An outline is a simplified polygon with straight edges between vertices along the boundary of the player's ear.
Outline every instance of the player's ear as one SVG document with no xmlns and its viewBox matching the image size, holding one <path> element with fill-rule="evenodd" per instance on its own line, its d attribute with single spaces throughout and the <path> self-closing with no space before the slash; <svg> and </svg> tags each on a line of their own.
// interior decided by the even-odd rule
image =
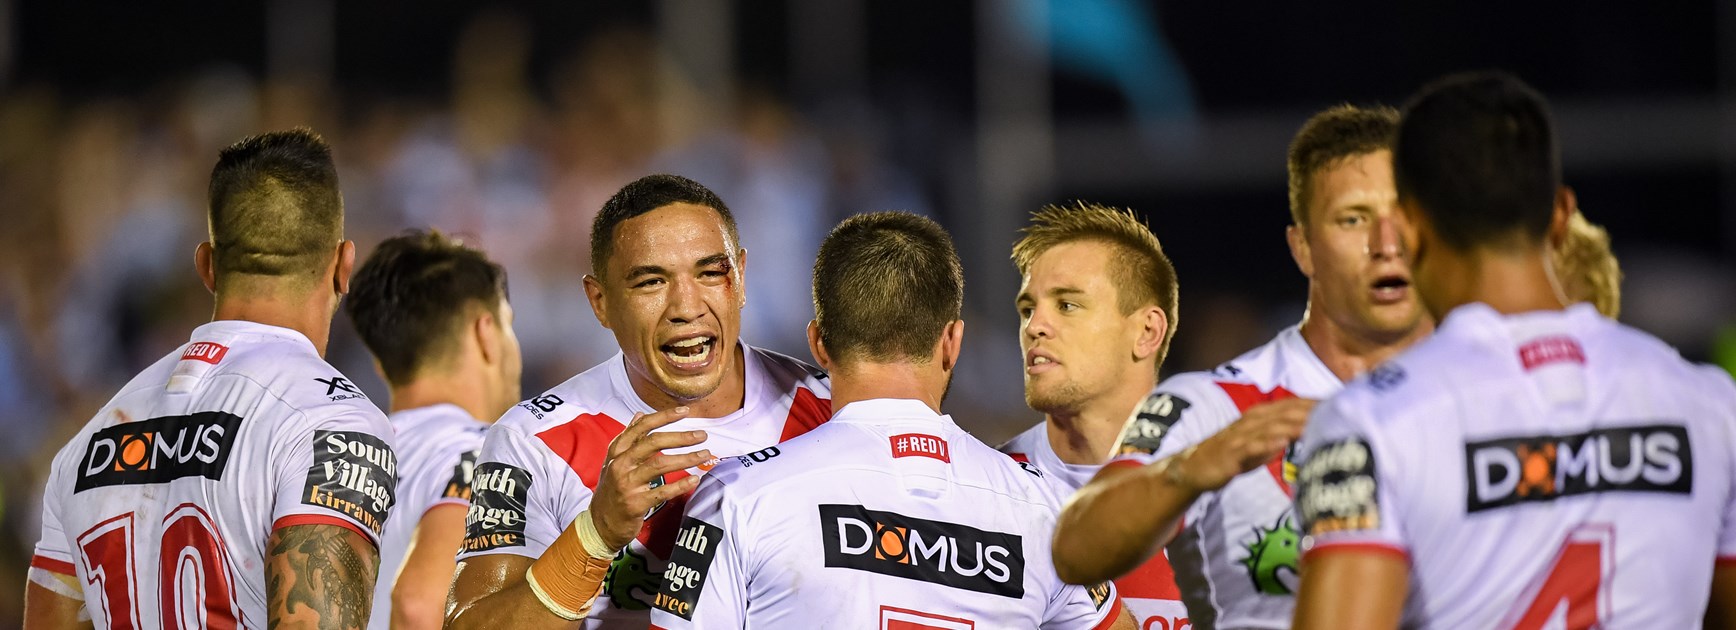
<svg viewBox="0 0 1736 630">
<path fill-rule="evenodd" d="M 502 343 L 502 328 L 500 320 L 490 309 L 477 307 L 475 310 L 477 314 L 471 321 L 470 327 L 472 335 L 481 353 L 482 358 L 485 365 L 495 365 L 504 359 L 504 349 Z"/>
<path fill-rule="evenodd" d="M 587 299 L 595 317 L 601 326 L 606 329 L 612 329 L 606 315 L 606 301 L 607 297 L 601 280 L 592 274 L 586 274 L 582 279 Z"/>
<path fill-rule="evenodd" d="M 214 250 L 211 242 L 207 241 L 199 244 L 196 249 L 195 256 L 195 267 L 203 285 L 212 293 L 216 293 L 214 261 Z"/>
<path fill-rule="evenodd" d="M 834 367 L 831 358 L 824 347 L 818 326 L 817 320 L 811 320 L 806 327 L 806 333 L 810 351 L 819 367 L 829 372 L 833 371 Z"/>
<path fill-rule="evenodd" d="M 1314 274 L 1314 269 L 1311 256 L 1311 250 L 1306 236 L 1307 228 L 1297 224 L 1291 224 L 1286 229 L 1286 239 L 1294 261 L 1303 275 L 1311 279 Z"/>
<path fill-rule="evenodd" d="M 1578 210 L 1576 195 L 1570 187 L 1560 185 L 1556 193 L 1551 219 L 1546 236 L 1547 244 L 1554 249 L 1558 250 L 1564 246 L 1570 229 L 1571 218 Z"/>
<path fill-rule="evenodd" d="M 738 308 L 745 308 L 747 297 L 747 293 L 745 289 L 745 271 L 747 264 L 747 251 L 743 248 L 739 248 L 736 253 L 736 263 L 731 270 L 733 277 L 732 279 L 736 288 L 737 296 Z"/>
<path fill-rule="evenodd" d="M 356 252 L 354 242 L 345 238 L 338 247 L 337 257 L 333 271 L 333 288 L 336 294 L 345 296 L 349 292 L 350 280 L 354 267 Z"/>
<path fill-rule="evenodd" d="M 1137 362 L 1156 356 L 1160 349 L 1164 338 L 1169 328 L 1169 323 L 1166 315 L 1162 309 L 1155 305 L 1149 305 L 1134 313 L 1140 325 L 1137 336 L 1134 341 L 1133 352 L 1133 359 Z"/>
<path fill-rule="evenodd" d="M 962 350 L 962 341 L 964 333 L 964 320 L 954 320 L 945 327 L 940 340 L 939 357 L 942 369 L 950 373 L 956 365 Z"/>
</svg>

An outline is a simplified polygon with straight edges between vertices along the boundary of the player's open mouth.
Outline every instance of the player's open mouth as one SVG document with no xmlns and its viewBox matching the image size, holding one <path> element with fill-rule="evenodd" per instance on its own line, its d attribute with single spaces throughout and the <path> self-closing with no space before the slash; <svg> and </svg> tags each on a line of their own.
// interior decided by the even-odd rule
<svg viewBox="0 0 1736 630">
<path fill-rule="evenodd" d="M 1374 303 L 1383 305 L 1390 304 L 1395 304 L 1403 301 L 1409 297 L 1410 281 L 1406 277 L 1398 275 L 1388 275 L 1378 279 L 1371 285 L 1371 293 Z"/>
<path fill-rule="evenodd" d="M 1027 374 L 1032 375 L 1038 374 L 1054 368 L 1060 364 L 1046 353 L 1033 350 L 1027 353 Z"/>
<path fill-rule="evenodd" d="M 679 368 L 702 368 L 709 363 L 715 343 L 715 337 L 707 335 L 699 335 L 680 339 L 661 345 L 660 349 L 668 362 Z"/>
</svg>

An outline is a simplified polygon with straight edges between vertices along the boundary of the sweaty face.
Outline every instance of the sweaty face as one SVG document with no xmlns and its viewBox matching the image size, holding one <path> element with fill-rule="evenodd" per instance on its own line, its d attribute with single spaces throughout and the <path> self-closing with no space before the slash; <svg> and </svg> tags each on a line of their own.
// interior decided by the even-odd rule
<svg viewBox="0 0 1736 630">
<path fill-rule="evenodd" d="M 678 401 L 694 401 L 715 392 L 733 364 L 745 297 L 738 247 L 729 237 L 721 215 L 711 208 L 678 202 L 621 222 L 615 227 L 612 250 L 603 273 L 603 325 L 612 330 L 625 356 L 629 373 L 636 381 L 648 383 Z"/>
<path fill-rule="evenodd" d="M 1390 152 L 1382 150 L 1343 159 L 1314 174 L 1314 188 L 1309 202 L 1310 224 L 1303 231 L 1315 294 L 1315 316 L 1325 316 L 1341 329 L 1365 340 L 1381 343 L 1395 341 L 1411 333 L 1424 319 L 1412 284 L 1405 237 L 1406 221 L 1397 207 Z"/>
<path fill-rule="evenodd" d="M 1045 413 L 1064 413 L 1076 411 L 1123 379 L 1127 370 L 1137 367 L 1133 360 L 1134 344 L 1142 328 L 1134 315 L 1122 313 L 1112 276 L 1115 246 L 1101 241 L 1082 240 L 1058 244 L 1038 256 L 1027 271 L 1016 302 L 1021 324 L 1020 342 L 1025 361 L 1024 379 L 1026 403 L 1033 409 Z"/>
</svg>

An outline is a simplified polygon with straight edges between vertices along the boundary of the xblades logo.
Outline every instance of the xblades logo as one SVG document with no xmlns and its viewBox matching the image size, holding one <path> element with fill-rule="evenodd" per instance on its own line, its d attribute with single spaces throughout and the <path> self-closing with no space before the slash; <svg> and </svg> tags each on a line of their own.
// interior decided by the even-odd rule
<svg viewBox="0 0 1736 630">
<path fill-rule="evenodd" d="M 184 416 L 172 416 L 116 425 L 94 433 L 86 449 L 75 492 L 102 486 L 162 483 L 189 476 L 201 476 L 215 480 L 221 479 L 241 421 L 239 416 L 221 412 L 203 412 Z"/>
<path fill-rule="evenodd" d="M 1562 497 L 1603 492 L 1655 492 L 1689 494 L 1692 488 L 1692 451 L 1686 429 L 1678 425 L 1651 425 L 1603 429 L 1573 435 L 1508 438 L 1466 444 L 1467 512 L 1474 512 L 1521 503 L 1552 501 Z"/>
<path fill-rule="evenodd" d="M 361 398 L 365 398 L 364 394 L 344 377 L 339 376 L 328 379 L 317 378 L 313 379 L 327 386 L 325 395 L 332 401 L 337 401 Z"/>
<path fill-rule="evenodd" d="M 825 566 L 859 570 L 1018 599 L 1023 597 L 1024 559 L 1021 536 L 982 530 L 959 524 L 916 518 L 890 512 L 870 510 L 858 505 L 820 505 Z"/>
</svg>

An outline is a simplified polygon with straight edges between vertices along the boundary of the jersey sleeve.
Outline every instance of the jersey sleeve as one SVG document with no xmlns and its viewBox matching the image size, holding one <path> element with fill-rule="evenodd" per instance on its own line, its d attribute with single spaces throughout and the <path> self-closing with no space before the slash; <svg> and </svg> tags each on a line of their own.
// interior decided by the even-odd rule
<svg viewBox="0 0 1736 630">
<path fill-rule="evenodd" d="M 352 529 L 377 545 L 384 523 L 396 502 L 397 460 L 391 441 L 395 434 L 379 411 L 346 405 L 330 411 L 323 407 L 303 411 L 303 421 L 290 423 L 271 465 L 276 479 L 276 496 L 272 511 L 272 530 L 303 524 L 332 524 Z"/>
<path fill-rule="evenodd" d="M 1135 409 L 1124 426 L 1111 461 L 1145 465 L 1171 456 L 1205 440 L 1235 418 L 1225 418 L 1220 401 L 1222 394 L 1210 390 L 1215 387 L 1209 378 L 1196 374 L 1184 374 L 1173 377 L 1158 385 Z"/>
<path fill-rule="evenodd" d="M 1402 457 L 1384 441 L 1368 410 L 1368 392 L 1355 385 L 1316 407 L 1297 449 L 1299 467 L 1294 504 L 1303 536 L 1304 561 L 1308 555 L 1331 549 L 1395 553 L 1408 556 L 1409 546 L 1403 535 L 1401 506 L 1396 499 L 1402 494 Z"/>
<path fill-rule="evenodd" d="M 565 465 L 537 441 L 514 426 L 498 423 L 487 431 L 471 481 L 470 509 L 466 519 L 466 537 L 458 558 L 494 553 L 508 553 L 536 558 L 543 553 L 589 503 L 592 493 L 580 483 L 564 483 Z"/>
<path fill-rule="evenodd" d="M 452 445 L 442 451 L 438 459 L 441 464 L 430 468 L 429 474 L 433 477 L 430 482 L 417 490 L 426 493 L 424 499 L 429 509 L 442 505 L 469 506 L 473 493 L 473 481 L 481 447 L 480 440 Z"/>
<path fill-rule="evenodd" d="M 1045 609 L 1045 617 L 1039 627 L 1044 630 L 1090 630 L 1107 627 L 1114 621 L 1116 613 L 1121 606 L 1119 595 L 1113 583 L 1106 581 L 1095 585 L 1087 586 L 1064 584 Z"/>
<path fill-rule="evenodd" d="M 1711 425 L 1723 428 L 1724 457 L 1729 464 L 1728 474 L 1730 479 L 1736 479 L 1736 381 L 1732 381 L 1732 375 L 1715 366 L 1698 366 L 1710 382 L 1706 389 L 1714 413 L 1719 413 L 1723 416 Z M 1717 561 L 1720 566 L 1736 565 L 1736 487 L 1733 487 L 1725 500 L 1721 530 L 1719 534 L 1717 550 Z"/>
<path fill-rule="evenodd" d="M 665 630 L 716 629 L 739 629 L 745 626 L 748 576 L 739 542 L 747 535 L 740 523 L 741 512 L 727 497 L 728 487 L 715 471 L 703 479 L 688 503 L 652 612 L 652 627 Z"/>
<path fill-rule="evenodd" d="M 65 467 L 56 466 L 49 479 L 43 499 L 40 533 L 28 570 L 29 581 L 58 594 L 79 601 L 84 601 L 83 590 L 73 588 L 57 576 L 77 577 L 76 560 L 71 553 L 69 540 L 63 529 L 60 513 L 62 496 L 59 471 Z"/>
</svg>

